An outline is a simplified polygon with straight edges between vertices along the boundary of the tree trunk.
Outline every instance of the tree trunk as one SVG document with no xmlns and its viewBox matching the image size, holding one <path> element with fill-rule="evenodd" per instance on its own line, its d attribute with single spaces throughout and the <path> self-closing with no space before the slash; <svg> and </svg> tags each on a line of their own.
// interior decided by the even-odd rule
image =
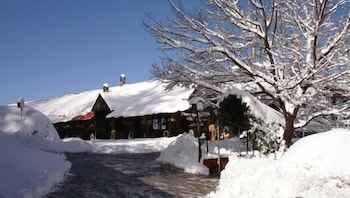
<svg viewBox="0 0 350 198">
<path fill-rule="evenodd" d="M 285 126 L 284 131 L 283 138 L 285 141 L 287 147 L 288 147 L 292 144 L 291 143 L 294 133 L 294 123 L 296 116 L 294 115 L 289 114 L 284 116 L 285 118 Z"/>
</svg>

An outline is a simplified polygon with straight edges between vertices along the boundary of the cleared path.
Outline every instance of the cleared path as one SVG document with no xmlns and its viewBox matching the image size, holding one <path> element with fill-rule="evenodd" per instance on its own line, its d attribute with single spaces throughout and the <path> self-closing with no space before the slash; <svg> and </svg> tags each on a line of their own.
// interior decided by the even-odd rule
<svg viewBox="0 0 350 198">
<path fill-rule="evenodd" d="M 56 190 L 48 195 L 47 198 L 60 198 L 64 197 L 71 198 L 79 198 L 92 197 L 96 198 L 119 197 L 198 197 L 205 195 L 215 189 L 218 181 L 216 178 L 210 177 L 199 176 L 183 173 L 183 171 L 168 165 L 163 165 L 155 161 L 160 153 L 138 154 L 119 154 L 115 155 L 95 154 L 87 153 L 89 154 L 67 154 L 68 160 L 72 162 L 72 167 L 69 175 L 63 184 L 57 186 Z"/>
</svg>

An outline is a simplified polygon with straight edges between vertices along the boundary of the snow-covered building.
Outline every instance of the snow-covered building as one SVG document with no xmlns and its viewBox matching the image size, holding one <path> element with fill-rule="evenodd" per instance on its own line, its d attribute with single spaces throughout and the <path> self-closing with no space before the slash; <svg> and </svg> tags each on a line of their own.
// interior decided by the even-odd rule
<svg viewBox="0 0 350 198">
<path fill-rule="evenodd" d="M 181 133 L 193 130 L 196 136 L 200 135 L 198 131 L 208 133 L 208 126 L 214 122 L 213 120 L 201 120 L 198 127 L 196 108 L 190 101 L 195 90 L 191 88 L 176 86 L 171 89 L 166 89 L 167 83 L 156 80 L 148 81 L 130 84 L 121 84 L 114 87 L 109 87 L 106 83 L 102 89 L 82 92 L 77 94 L 71 94 L 56 98 L 29 102 L 27 104 L 37 109 L 47 116 L 54 124 L 61 138 L 68 137 L 77 136 L 88 140 L 92 135 L 97 138 L 133 138 L 150 137 L 173 136 L 177 135 Z M 248 94 L 244 95 L 241 94 L 243 100 L 250 106 L 254 108 L 252 112 L 260 117 L 266 117 L 264 112 L 259 112 L 267 109 L 272 111 L 273 117 L 280 116 L 277 112 L 265 105 L 256 101 L 254 97 Z M 258 104 L 259 108 L 254 109 Z"/>
<path fill-rule="evenodd" d="M 103 89 L 82 92 L 77 94 L 71 94 L 51 99 L 28 102 L 27 104 L 37 109 L 49 117 L 49 118 L 55 125 L 61 137 L 72 136 L 79 136 L 85 139 L 90 138 L 91 134 L 98 138 L 111 138 L 148 137 L 172 136 L 187 130 L 186 118 L 180 113 L 190 109 L 191 105 L 188 101 L 194 90 L 190 88 L 179 87 L 169 90 L 166 89 L 166 83 L 154 80 L 130 84 L 124 84 L 113 87 L 107 87 L 105 84 Z"/>
</svg>

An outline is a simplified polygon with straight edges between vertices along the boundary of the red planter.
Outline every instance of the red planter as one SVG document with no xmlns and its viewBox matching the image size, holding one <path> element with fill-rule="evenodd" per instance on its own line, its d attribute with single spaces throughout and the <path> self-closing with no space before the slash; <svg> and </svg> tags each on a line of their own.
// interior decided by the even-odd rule
<svg viewBox="0 0 350 198">
<path fill-rule="evenodd" d="M 205 159 L 204 158 L 203 163 L 209 170 L 210 174 L 214 174 L 218 173 L 219 166 L 219 162 L 218 158 L 213 158 L 211 159 Z M 220 172 L 224 169 L 229 160 L 228 157 L 220 157 Z"/>
</svg>

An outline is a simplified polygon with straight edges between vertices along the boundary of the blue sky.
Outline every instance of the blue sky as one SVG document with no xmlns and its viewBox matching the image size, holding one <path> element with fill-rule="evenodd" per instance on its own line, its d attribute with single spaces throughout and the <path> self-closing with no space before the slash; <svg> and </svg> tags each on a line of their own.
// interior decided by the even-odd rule
<svg viewBox="0 0 350 198">
<path fill-rule="evenodd" d="M 143 21 L 148 15 L 163 21 L 172 15 L 167 0 L 106 0 L 102 1 L 80 0 L 0 0 L 0 69 L 0 104 L 12 103 L 23 97 L 27 100 L 32 100 L 51 97 L 98 88 L 106 81 L 111 85 L 116 84 L 121 73 L 126 73 L 129 82 L 135 82 L 150 79 L 150 65 L 157 62 L 162 54 L 154 40 L 143 25 Z M 202 0 L 184 1 L 186 7 L 196 8 Z"/>
</svg>

